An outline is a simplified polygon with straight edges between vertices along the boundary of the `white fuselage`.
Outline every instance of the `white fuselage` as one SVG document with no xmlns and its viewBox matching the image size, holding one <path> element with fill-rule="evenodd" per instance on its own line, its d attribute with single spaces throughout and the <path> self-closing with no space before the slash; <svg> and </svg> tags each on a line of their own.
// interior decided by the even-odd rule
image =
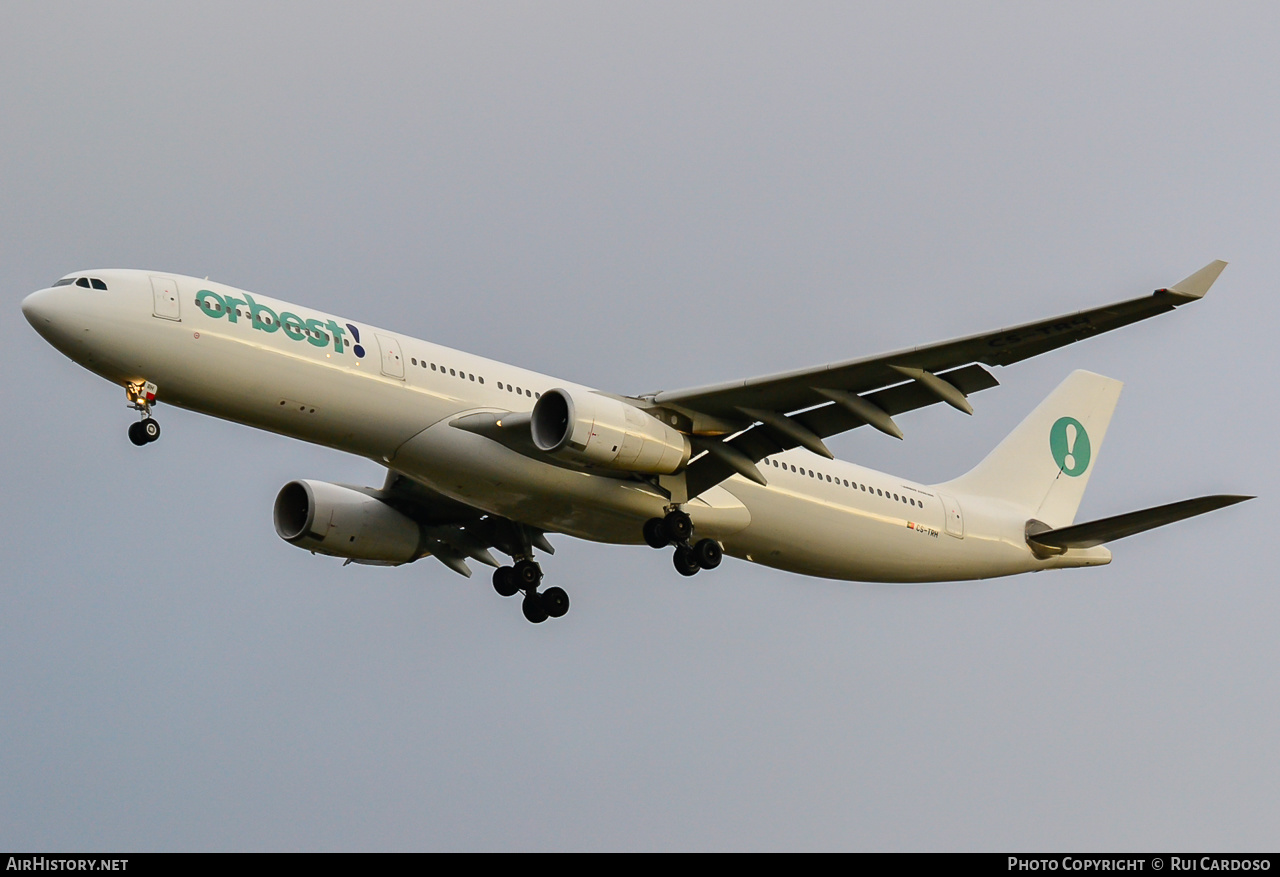
<svg viewBox="0 0 1280 877">
<path fill-rule="evenodd" d="M 480 412 L 529 412 L 542 393 L 555 387 L 591 393 L 590 388 L 207 280 L 144 271 L 104 270 L 84 273 L 105 281 L 106 291 L 65 284 L 34 293 L 23 302 L 24 313 L 42 335 L 71 359 L 119 385 L 154 382 L 159 401 L 367 457 L 463 503 L 545 530 L 608 543 L 641 543 L 641 523 L 662 513 L 670 500 L 646 482 L 540 460 L 449 424 L 461 414 Z M 700 536 L 718 539 L 728 554 L 777 568 L 831 578 L 869 581 L 916 582 L 983 578 L 1056 567 L 1106 564 L 1110 554 L 1102 547 L 1043 559 L 1032 554 L 1024 537 L 1029 511 L 981 497 L 959 495 L 797 449 L 760 462 L 768 487 L 735 476 L 685 505 Z"/>
</svg>

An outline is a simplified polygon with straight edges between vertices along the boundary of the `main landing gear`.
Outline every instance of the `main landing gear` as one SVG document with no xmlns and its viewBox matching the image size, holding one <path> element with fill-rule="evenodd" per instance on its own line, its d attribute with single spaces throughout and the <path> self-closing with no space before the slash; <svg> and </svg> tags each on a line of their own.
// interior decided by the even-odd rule
<svg viewBox="0 0 1280 877">
<path fill-rule="evenodd" d="M 521 559 L 512 566 L 499 567 L 493 574 L 493 585 L 498 594 L 504 597 L 510 597 L 521 591 L 525 594 L 522 604 L 522 611 L 528 621 L 537 624 L 551 618 L 559 618 L 566 614 L 569 608 L 569 598 L 564 589 L 554 586 L 539 592 L 538 588 L 543 576 L 540 566 L 535 560 Z"/>
<path fill-rule="evenodd" d="M 673 561 L 676 569 L 681 575 L 692 576 L 704 569 L 709 570 L 718 567 L 723 557 L 723 551 L 719 543 L 712 539 L 704 539 L 692 544 L 693 524 L 688 514 L 679 509 L 673 509 L 662 518 L 651 518 L 642 526 L 645 543 L 658 550 L 675 544 Z"/>
<path fill-rule="evenodd" d="M 126 384 L 126 392 L 129 402 L 129 407 L 140 412 L 143 418 L 129 427 L 128 434 L 130 441 L 138 447 L 158 440 L 160 433 L 160 425 L 151 416 L 151 408 L 155 401 L 157 388 L 154 383 L 145 382 Z"/>
</svg>

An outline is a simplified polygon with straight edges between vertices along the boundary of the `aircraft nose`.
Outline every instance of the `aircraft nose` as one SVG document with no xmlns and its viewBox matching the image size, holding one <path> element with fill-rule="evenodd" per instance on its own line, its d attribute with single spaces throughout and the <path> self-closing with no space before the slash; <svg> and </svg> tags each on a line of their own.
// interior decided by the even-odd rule
<svg viewBox="0 0 1280 877">
<path fill-rule="evenodd" d="M 42 325 L 46 325 L 52 322 L 52 317 L 50 303 L 51 289 L 45 289 L 33 293 L 25 297 L 22 302 L 22 311 L 29 323 L 38 330 Z"/>
<path fill-rule="evenodd" d="M 38 333 L 57 348 L 61 349 L 73 340 L 84 340 L 76 337 L 76 330 L 82 322 L 77 318 L 73 302 L 69 301 L 65 287 L 43 289 L 26 296 L 22 302 L 22 311 L 27 320 Z"/>
</svg>

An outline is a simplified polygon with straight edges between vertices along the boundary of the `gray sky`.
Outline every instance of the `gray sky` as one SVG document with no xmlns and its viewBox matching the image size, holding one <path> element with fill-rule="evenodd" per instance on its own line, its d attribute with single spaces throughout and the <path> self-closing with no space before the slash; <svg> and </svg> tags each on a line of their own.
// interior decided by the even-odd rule
<svg viewBox="0 0 1280 877">
<path fill-rule="evenodd" d="M 1277 292 L 1280 271 L 1279 16 L 1269 4 L 712 4 L 92 5 L 6 3 L 0 11 L 0 360 L 4 368 L 0 524 L 0 849 L 1275 849 L 1280 818 L 1275 561 Z M 344 567 L 282 543 L 269 523 L 273 494 L 291 477 L 380 483 L 374 464 L 163 406 L 164 440 L 141 451 L 128 443 L 123 393 L 65 359 L 34 334 L 17 309 L 22 296 L 72 269 L 144 267 L 213 278 L 618 392 L 641 393 L 869 354 L 1139 295 L 1172 283 L 1217 257 L 1232 263 L 1204 303 L 995 373 L 1004 386 L 976 396 L 973 419 L 942 406 L 902 417 L 905 443 L 863 430 L 835 442 L 839 456 L 924 481 L 948 479 L 976 462 L 1073 368 L 1088 368 L 1127 382 L 1080 520 L 1213 492 L 1259 493 L 1258 501 L 1115 544 L 1111 566 L 967 584 L 897 587 L 812 580 L 736 562 L 685 581 L 663 553 L 559 539 L 544 569 L 574 600 L 566 619 L 533 627 L 478 574 L 467 582 L 431 559 L 399 569 Z"/>
</svg>

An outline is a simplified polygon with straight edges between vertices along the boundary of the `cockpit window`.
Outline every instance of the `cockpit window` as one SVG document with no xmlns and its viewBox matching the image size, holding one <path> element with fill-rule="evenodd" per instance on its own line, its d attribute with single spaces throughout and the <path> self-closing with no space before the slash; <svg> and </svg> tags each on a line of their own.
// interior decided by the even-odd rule
<svg viewBox="0 0 1280 877">
<path fill-rule="evenodd" d="M 80 277 L 78 278 L 64 278 L 57 281 L 53 284 L 54 287 L 74 284 L 83 288 L 90 288 L 105 291 L 109 289 L 106 284 L 102 279 L 94 278 Z"/>
</svg>

